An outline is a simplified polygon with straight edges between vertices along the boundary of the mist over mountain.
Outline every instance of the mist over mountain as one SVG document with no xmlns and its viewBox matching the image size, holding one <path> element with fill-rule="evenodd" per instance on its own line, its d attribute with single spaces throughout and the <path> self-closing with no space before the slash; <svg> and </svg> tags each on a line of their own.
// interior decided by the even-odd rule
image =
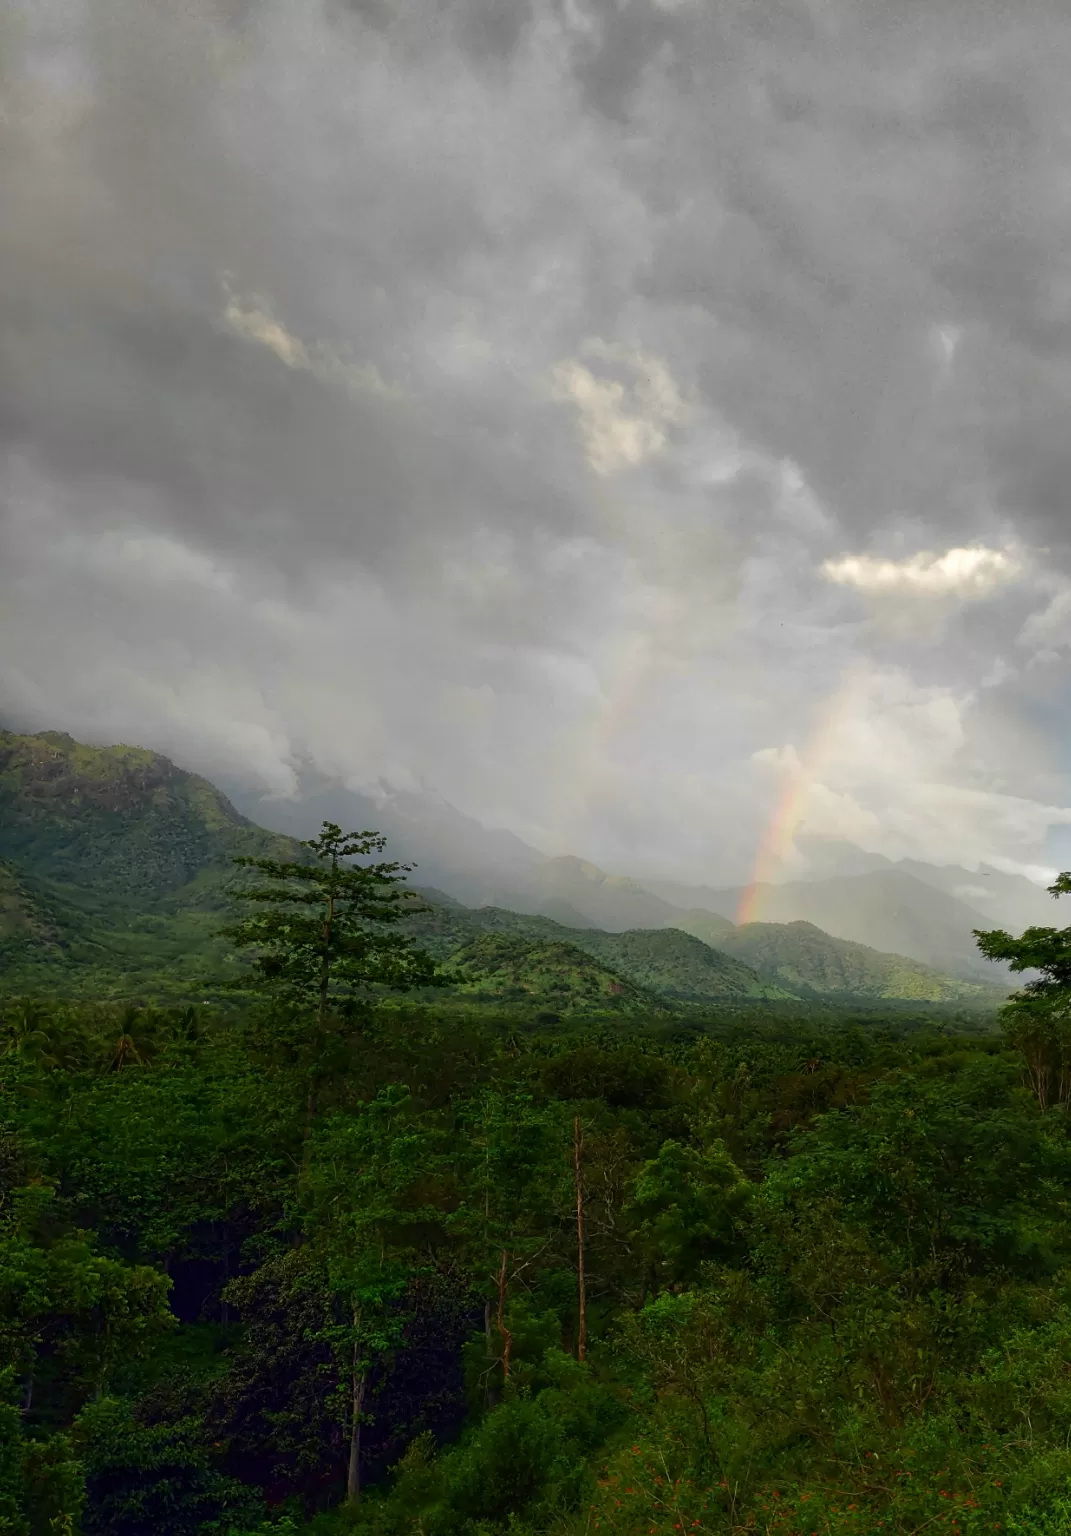
<svg viewBox="0 0 1071 1536">
<path fill-rule="evenodd" d="M 231 789 L 231 798 L 249 819 L 274 831 L 301 838 L 312 836 L 326 818 L 346 827 L 370 827 L 385 834 L 390 856 L 414 864 L 413 881 L 422 886 L 434 886 L 469 906 L 492 905 L 549 917 L 573 927 L 595 926 L 609 931 L 670 926 L 680 917 L 680 910 L 631 877 L 611 875 L 591 863 L 575 856 L 548 857 L 506 830 L 488 829 L 432 792 L 398 791 L 385 786 L 377 793 L 355 791 L 341 784 L 325 784 L 293 799 L 251 795 L 239 786 Z"/>
<path fill-rule="evenodd" d="M 753 918 L 772 923 L 809 922 L 838 938 L 915 958 L 924 964 L 965 977 L 992 979 L 995 968 L 978 955 L 973 930 L 995 926 L 996 913 L 987 916 L 961 899 L 896 866 L 863 874 L 722 890 L 695 888 L 695 902 L 730 920 L 739 913 L 746 895 Z"/>
<path fill-rule="evenodd" d="M 383 785 L 360 793 L 339 782 L 311 781 L 298 796 L 290 798 L 252 793 L 241 784 L 227 785 L 230 799 L 250 820 L 273 831 L 299 838 L 311 837 L 326 819 L 347 828 L 377 830 L 387 838 L 389 857 L 416 865 L 412 878 L 421 885 L 438 887 L 464 903 L 477 905 L 494 900 L 496 892 L 510 888 L 527 889 L 535 869 L 545 863 L 547 857 L 507 830 L 487 828 L 434 793 L 399 790 Z"/>
<path fill-rule="evenodd" d="M 235 854 L 269 852 L 288 859 L 298 852 L 290 838 L 314 834 L 324 819 L 385 834 L 388 855 L 417 863 L 411 881 L 434 913 L 413 927 L 443 962 L 465 947 L 463 993 L 488 1000 L 516 998 L 554 1008 L 641 1005 L 644 997 L 695 1005 L 722 1000 L 831 997 L 994 1001 L 1002 973 L 975 953 L 969 931 L 984 919 L 957 897 L 899 869 L 770 888 L 759 893 L 768 921 L 735 927 L 738 890 L 671 886 L 680 906 L 630 877 L 610 874 L 578 857 L 548 858 L 510 834 L 485 828 L 433 794 L 382 792 L 372 797 L 330 783 L 297 800 L 244 801 L 269 827 L 259 825 L 209 782 L 145 748 L 86 746 L 59 732 L 27 737 L 0 731 L 0 956 L 9 986 L 43 978 L 59 988 L 174 990 L 221 975 L 228 962 L 220 938 Z M 592 962 L 628 983 L 620 994 Z M 506 947 L 481 943 L 487 933 L 508 936 Z M 933 871 L 933 881 L 957 879 L 953 872 Z"/>
<path fill-rule="evenodd" d="M 374 795 L 331 784 L 315 786 L 297 799 L 251 797 L 237 789 L 232 796 L 252 821 L 299 838 L 312 835 L 325 817 L 345 825 L 373 826 L 385 833 L 392 856 L 415 861 L 414 881 L 436 887 L 469 907 L 492 906 L 553 919 L 570 929 L 595 928 L 609 932 L 676 927 L 714 946 L 737 925 L 747 887 L 705 885 L 610 873 L 577 856 L 548 857 L 509 832 L 487 828 L 431 792 L 395 791 L 384 786 Z M 1024 877 L 982 866 L 978 871 L 907 860 L 893 861 L 840 840 L 800 839 L 808 870 L 803 878 L 757 887 L 749 897 L 750 918 L 772 924 L 807 923 L 838 939 L 909 958 L 938 971 L 988 985 L 1001 980 L 1003 971 L 978 955 L 973 930 L 1003 926 L 1017 932 L 1026 926 L 1058 922 L 1051 897 Z"/>
</svg>

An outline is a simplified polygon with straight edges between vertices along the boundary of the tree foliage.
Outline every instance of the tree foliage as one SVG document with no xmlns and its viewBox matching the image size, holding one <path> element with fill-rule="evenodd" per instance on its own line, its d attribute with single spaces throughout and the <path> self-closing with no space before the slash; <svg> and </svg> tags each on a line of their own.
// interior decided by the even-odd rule
<svg viewBox="0 0 1071 1536">
<path fill-rule="evenodd" d="M 1018 1049 L 997 1035 L 908 1032 L 890 1015 L 881 1028 L 714 1019 L 705 1033 L 661 1030 L 657 1019 L 555 1030 L 382 997 L 365 1008 L 358 1031 L 336 1021 L 334 980 L 309 1103 L 318 992 L 308 981 L 295 1004 L 250 1000 L 228 1010 L 74 1008 L 37 1001 L 5 1017 L 0 1152 L 0 1529 L 27 1536 L 74 1532 L 412 1536 L 592 1536 L 596 1533 L 814 1536 L 1064 1531 L 1071 1469 L 1071 1145 L 1066 1118 L 1031 1093 Z M 577 1189 L 582 1186 L 587 1340 L 580 1360 Z M 135 1043 L 116 1066 L 116 1039 Z"/>
<path fill-rule="evenodd" d="M 390 860 L 355 865 L 352 861 L 383 850 L 386 841 L 373 831 L 344 834 L 339 826 L 325 821 L 319 836 L 302 844 L 313 858 L 306 863 L 243 855 L 234 863 L 258 872 L 263 881 L 236 890 L 237 899 L 263 908 L 225 932 L 238 947 L 254 951 L 254 980 L 294 1002 L 314 1005 L 321 1024 L 331 1008 L 346 1004 L 369 986 L 385 986 L 396 990 L 433 983 L 435 967 L 408 935 L 392 930 L 404 914 L 405 893 L 399 888 L 410 867 Z"/>
<path fill-rule="evenodd" d="M 1071 927 L 1060 929 L 1035 926 L 1028 928 L 1017 938 L 1002 930 L 975 931 L 979 947 L 987 959 L 1007 962 L 1012 973 L 1036 973 L 1002 1011 L 1009 1042 L 1024 1055 L 1032 1087 L 1042 1110 L 1054 1102 L 1064 1106 L 1071 1101 Z M 1062 872 L 1048 890 L 1055 897 L 1071 893 L 1071 873 Z"/>
</svg>

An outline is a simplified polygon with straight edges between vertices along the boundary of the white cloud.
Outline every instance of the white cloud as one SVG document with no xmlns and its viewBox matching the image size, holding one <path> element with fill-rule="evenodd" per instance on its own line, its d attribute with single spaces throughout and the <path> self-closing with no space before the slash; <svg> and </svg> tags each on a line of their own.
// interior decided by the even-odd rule
<svg viewBox="0 0 1071 1536">
<path fill-rule="evenodd" d="M 555 400 L 572 403 L 576 408 L 590 466 L 602 476 L 642 464 L 666 445 L 668 428 L 685 420 L 688 413 L 681 391 L 663 360 L 627 347 L 593 338 L 582 347 L 581 353 L 603 368 L 597 373 L 577 356 L 558 362 L 551 371 L 551 395 Z"/>
<path fill-rule="evenodd" d="M 324 381 L 342 386 L 352 392 L 376 395 L 384 399 L 400 401 L 406 398 L 404 391 L 384 379 L 375 364 L 367 361 L 358 362 L 347 359 L 341 349 L 321 341 L 309 345 L 293 334 L 278 320 L 269 301 L 262 297 L 240 298 L 226 284 L 227 301 L 223 314 L 224 325 L 230 332 L 246 341 L 267 348 L 291 369 L 309 372 Z"/>
<path fill-rule="evenodd" d="M 949 549 L 943 554 L 921 552 L 901 561 L 864 555 L 848 555 L 825 561 L 820 569 L 829 580 L 871 595 L 895 595 L 954 596 L 964 599 L 981 597 L 1015 578 L 1020 573 L 1020 563 L 1006 552 L 982 546 Z"/>
<path fill-rule="evenodd" d="M 780 795 L 772 824 L 778 858 L 786 869 L 794 862 L 794 834 L 850 841 L 891 858 L 913 857 L 936 863 L 976 864 L 980 858 L 999 866 L 1001 859 L 1024 869 L 1023 857 L 1040 852 L 1050 827 L 1071 824 L 1071 807 L 1049 804 L 1009 792 L 995 772 L 980 780 L 972 759 L 973 693 L 936 685 L 919 685 L 901 668 L 859 666 L 836 695 L 815 735 L 802 752 L 791 744 L 755 753 L 751 761 L 778 771 Z"/>
<path fill-rule="evenodd" d="M 1017 643 L 1041 653 L 1053 653 L 1066 646 L 1071 646 L 1071 584 L 1058 591 L 1045 608 L 1027 619 L 1017 638 Z"/>
<path fill-rule="evenodd" d="M 931 340 L 943 375 L 947 376 L 951 368 L 962 337 L 962 329 L 950 324 L 942 324 L 934 327 L 931 333 Z"/>
</svg>

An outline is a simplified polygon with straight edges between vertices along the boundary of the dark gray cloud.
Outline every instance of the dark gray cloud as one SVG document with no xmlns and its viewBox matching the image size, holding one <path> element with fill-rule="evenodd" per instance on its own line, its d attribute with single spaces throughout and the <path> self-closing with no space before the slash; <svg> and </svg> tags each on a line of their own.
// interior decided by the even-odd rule
<svg viewBox="0 0 1071 1536">
<path fill-rule="evenodd" d="M 1040 862 L 1071 791 L 1056 698 L 1071 643 L 1071 296 L 1066 179 L 1071 20 L 1059 4 L 792 0 L 701 5 L 685 0 L 462 0 L 446 5 L 220 0 L 0 0 L 0 710 L 28 723 L 139 737 L 203 768 L 286 786 L 296 761 L 357 778 L 434 783 L 470 811 L 619 866 L 737 877 L 788 774 L 803 776 L 799 814 L 811 832 L 856 836 L 885 851 Z M 964 566 L 932 564 L 956 548 L 1004 552 L 984 591 Z"/>
</svg>

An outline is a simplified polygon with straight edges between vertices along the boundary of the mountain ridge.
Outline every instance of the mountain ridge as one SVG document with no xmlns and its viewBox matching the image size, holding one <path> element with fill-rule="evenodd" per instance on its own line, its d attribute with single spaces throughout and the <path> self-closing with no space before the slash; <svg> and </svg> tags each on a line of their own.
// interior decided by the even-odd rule
<svg viewBox="0 0 1071 1536">
<path fill-rule="evenodd" d="M 218 985 L 239 966 L 218 934 L 231 908 L 228 890 L 235 855 L 301 856 L 291 837 L 256 825 L 216 786 L 145 747 L 89 747 L 58 731 L 28 737 L 0 731 L 0 953 L 5 985 L 127 986 L 132 991 L 157 982 L 173 991 Z M 559 969 L 577 978 L 594 962 L 652 998 L 692 1006 L 749 998 L 771 1001 L 820 995 L 898 996 L 925 999 L 993 997 L 992 970 L 966 982 L 869 945 L 863 958 L 827 932 L 767 935 L 763 943 L 708 907 L 677 908 L 630 877 L 607 874 L 588 860 L 539 856 L 515 905 L 464 903 L 454 890 L 422 886 L 439 914 L 419 934 L 443 961 L 487 931 L 507 933 L 529 945 L 567 945 L 588 958 L 582 962 L 554 950 Z M 466 834 L 469 821 L 443 802 L 437 811 L 453 835 Z M 519 853 L 507 833 L 510 855 L 528 861 L 525 844 Z M 938 904 L 941 894 L 915 881 Z M 548 972 L 533 948 L 530 962 Z M 509 961 L 516 973 L 519 949 Z"/>
<path fill-rule="evenodd" d="M 756 915 L 771 922 L 810 922 L 838 939 L 886 953 L 893 952 L 928 968 L 985 986 L 1008 979 L 1006 971 L 980 958 L 972 930 L 1000 927 L 1015 929 L 1049 921 L 1044 893 L 1023 878 L 982 867 L 977 874 L 954 866 L 929 866 L 917 861 L 894 861 L 847 844 L 809 838 L 803 845 L 812 867 L 811 877 L 762 887 Z M 469 907 L 495 906 L 536 915 L 558 916 L 574 927 L 592 926 L 611 931 L 678 926 L 713 945 L 735 926 L 745 889 L 608 873 L 590 860 L 573 855 L 548 856 L 514 838 L 505 863 L 501 831 L 491 832 L 437 798 L 406 791 L 403 856 L 413 849 L 420 882 L 437 886 Z M 289 802 L 287 826 L 308 835 L 324 802 Z M 464 842 L 464 868 L 450 867 L 451 849 Z M 412 842 L 419 828 L 429 839 L 430 854 Z M 437 839 L 444 821 L 453 825 L 449 844 Z M 986 893 L 975 904 L 963 897 L 967 887 Z M 351 809 L 373 805 L 346 791 Z"/>
</svg>

